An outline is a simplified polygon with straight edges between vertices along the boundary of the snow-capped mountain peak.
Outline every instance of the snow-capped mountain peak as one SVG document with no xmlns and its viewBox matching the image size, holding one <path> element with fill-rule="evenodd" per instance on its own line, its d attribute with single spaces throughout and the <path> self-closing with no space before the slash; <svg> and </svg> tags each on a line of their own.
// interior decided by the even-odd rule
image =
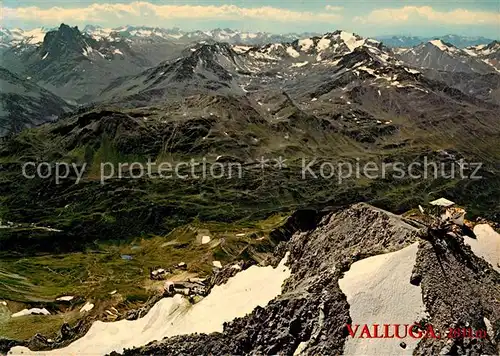
<svg viewBox="0 0 500 356">
<path fill-rule="evenodd" d="M 419 67 L 448 71 L 455 72 L 478 73 L 489 73 L 495 70 L 493 63 L 483 59 L 477 58 L 485 47 L 473 47 L 466 49 L 460 49 L 449 43 L 440 39 L 434 39 L 410 49 L 400 54 L 401 59 L 410 64 Z"/>
<path fill-rule="evenodd" d="M 390 47 L 397 48 L 408 48 L 417 46 L 423 43 L 431 41 L 437 39 L 437 37 L 432 37 L 406 36 L 395 35 L 391 36 L 381 36 L 376 38 L 381 41 L 386 45 Z M 438 38 L 445 43 L 449 43 L 458 48 L 465 48 L 484 44 L 486 45 L 494 40 L 492 40 L 481 36 L 477 37 L 453 35 L 445 35 Z"/>
<path fill-rule="evenodd" d="M 460 51 L 460 50 L 451 44 L 443 41 L 439 39 L 435 39 L 430 41 L 429 42 L 429 43 L 443 51 L 448 52 L 456 52 Z"/>
<path fill-rule="evenodd" d="M 481 45 L 473 46 L 463 49 L 467 54 L 478 59 L 491 66 L 500 72 L 500 41 L 493 41 L 486 45 Z"/>
<path fill-rule="evenodd" d="M 325 64 L 338 62 L 341 56 L 351 53 L 361 48 L 365 49 L 373 55 L 381 55 L 381 61 L 386 60 L 390 55 L 390 50 L 382 46 L 381 42 L 371 39 L 362 37 L 346 31 L 338 31 L 327 33 L 322 36 L 312 36 L 286 43 L 276 43 L 254 48 L 247 50 L 249 55 L 257 59 L 268 61 L 278 61 L 284 58 L 294 61 L 296 60 L 305 66 L 304 61 L 308 63 L 321 63 Z M 238 46 L 237 53 L 242 47 Z"/>
<path fill-rule="evenodd" d="M 35 45 L 43 42 L 46 33 L 51 30 L 43 27 L 29 30 L 24 30 L 19 28 L 11 29 L 3 28 L 3 26 L 0 30 L 0 46 L 5 48 L 10 47 L 14 47 L 18 46 L 22 44 Z"/>
<path fill-rule="evenodd" d="M 472 55 L 480 55 L 485 56 L 500 52 L 500 42 L 498 41 L 494 41 L 489 44 L 485 45 L 482 45 L 472 46 L 465 49 Z"/>
</svg>

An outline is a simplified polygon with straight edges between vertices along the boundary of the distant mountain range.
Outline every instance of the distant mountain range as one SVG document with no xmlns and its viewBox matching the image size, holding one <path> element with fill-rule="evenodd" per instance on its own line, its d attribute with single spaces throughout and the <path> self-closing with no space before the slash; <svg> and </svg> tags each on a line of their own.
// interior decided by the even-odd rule
<svg viewBox="0 0 500 356">
<path fill-rule="evenodd" d="M 487 45 L 495 40 L 479 36 L 475 37 L 463 36 L 449 34 L 449 35 L 429 37 L 413 36 L 400 36 L 396 35 L 392 36 L 377 36 L 375 38 L 390 47 L 397 48 L 407 48 L 417 46 L 423 43 L 435 40 L 440 40 L 444 42 L 449 43 L 458 48 L 463 48 L 480 45 Z"/>
<path fill-rule="evenodd" d="M 497 71 L 500 67 L 498 58 L 500 47 L 500 43 L 495 41 L 487 45 L 472 46 L 465 49 L 461 49 L 441 40 L 431 40 L 400 53 L 400 57 L 406 62 L 415 66 L 435 69 L 453 72 L 476 73 L 480 73 L 484 74 Z M 492 54 L 496 54 L 497 57 L 491 56 Z"/>
<path fill-rule="evenodd" d="M 77 27 L 71 27 L 63 24 L 57 29 L 47 32 L 41 42 L 35 43 L 34 39 L 28 38 L 21 41 L 9 48 L 4 48 L 1 55 L 2 66 L 24 77 L 29 77 L 35 82 L 67 100 L 84 102 L 92 99 L 99 90 L 108 85 L 111 80 L 117 77 L 137 72 L 155 65 L 180 53 L 176 46 L 168 42 L 160 44 L 152 42 L 133 42 L 120 38 L 102 38 L 90 36 L 86 33 L 79 31 Z"/>
<path fill-rule="evenodd" d="M 223 29 L 219 28 L 207 31 L 184 31 L 178 28 L 165 28 L 141 26 L 125 26 L 114 28 L 106 28 L 95 25 L 87 25 L 81 32 L 87 34 L 97 40 L 105 39 L 112 40 L 124 39 L 128 41 L 162 41 L 166 40 L 183 43 L 196 42 L 204 40 L 211 40 L 219 42 L 227 42 L 233 44 L 259 45 L 271 43 L 290 42 L 296 39 L 306 38 L 319 35 L 319 33 L 308 32 L 301 33 L 274 34 L 266 32 L 253 32 L 233 30 L 228 28 Z M 406 48 L 415 46 L 435 39 L 439 39 L 460 48 L 491 43 L 494 40 L 479 36 L 473 37 L 449 34 L 449 35 L 429 37 L 396 35 L 390 36 L 379 36 L 373 37 L 389 47 Z M 29 30 L 17 29 L 9 29 L 0 27 L 0 48 L 10 47 L 23 43 L 33 44 L 42 43 L 45 33 L 58 28 L 40 28 Z"/>
<path fill-rule="evenodd" d="M 15 29 L 9 29 L 0 27 L 0 48 L 12 47 L 18 45 L 22 43 L 29 44 L 37 44 L 43 42 L 46 33 L 50 31 L 50 29 L 42 28 L 38 28 L 31 30 L 25 30 L 17 28 Z"/>
<path fill-rule="evenodd" d="M 375 39 L 366 38 L 341 30 L 321 35 L 285 37 L 279 42 L 256 44 L 243 44 L 241 40 L 279 40 L 266 34 L 251 34 L 219 29 L 208 32 L 185 33 L 178 29 L 164 30 L 129 26 L 113 31 L 90 25 L 83 30 L 63 24 L 58 28 L 42 35 L 44 30 L 30 31 L 28 36 L 20 30 L 3 30 L 1 39 L 8 39 L 0 55 L 2 66 L 20 81 L 26 82 L 22 86 L 32 88 L 23 92 L 38 92 L 42 88 L 73 105 L 108 101 L 123 105 L 148 105 L 187 95 L 206 93 L 244 97 L 249 93 L 263 87 L 299 93 L 302 101 L 314 99 L 338 87 L 347 87 L 354 81 L 362 79 L 377 88 L 375 96 L 380 96 L 389 88 L 412 88 L 418 91 L 432 91 L 426 78 L 437 80 L 472 97 L 491 103 L 500 103 L 500 43 L 495 41 L 462 49 L 442 40 L 431 40 L 409 48 L 392 48 Z M 21 126 L 34 126 L 28 121 L 22 121 Z"/>
<path fill-rule="evenodd" d="M 271 354 L 308 356 L 341 354 L 500 355 L 500 271 L 497 227 L 500 220 L 500 43 L 496 41 L 462 48 L 443 39 L 432 39 L 407 47 L 390 47 L 382 41 L 341 30 L 320 34 L 269 35 L 220 29 L 204 32 L 127 26 L 113 30 L 92 26 L 81 29 L 64 24 L 52 30 L 3 30 L 0 52 L 0 314 L 0 355 L 66 354 L 181 355 Z M 367 340 L 363 347 L 351 348 L 346 326 L 380 322 L 406 323 L 405 331 L 423 332 L 431 324 L 438 330 L 481 330 L 476 338 L 426 338 L 420 340 Z M 449 208 L 443 220 L 443 208 L 432 204 L 444 201 Z M 263 299 L 263 290 L 273 293 Z"/>
<path fill-rule="evenodd" d="M 178 28 L 174 28 L 168 29 L 155 27 L 135 26 L 125 26 L 114 28 L 104 28 L 100 26 L 92 25 L 87 25 L 81 32 L 90 36 L 97 40 L 107 39 L 111 41 L 125 40 L 129 42 L 142 41 L 163 41 L 167 40 L 180 43 L 198 42 L 204 40 L 210 40 L 235 44 L 243 44 L 256 45 L 270 43 L 292 41 L 298 38 L 310 37 L 318 34 L 314 33 L 301 33 L 275 34 L 264 32 L 247 32 L 228 29 L 222 29 L 218 28 L 210 31 L 184 31 Z M 0 47 L 10 47 L 18 45 L 22 43 L 27 44 L 35 44 L 43 42 L 43 38 L 46 33 L 58 28 L 40 28 L 27 31 L 18 28 L 14 29 L 0 28 Z"/>
</svg>

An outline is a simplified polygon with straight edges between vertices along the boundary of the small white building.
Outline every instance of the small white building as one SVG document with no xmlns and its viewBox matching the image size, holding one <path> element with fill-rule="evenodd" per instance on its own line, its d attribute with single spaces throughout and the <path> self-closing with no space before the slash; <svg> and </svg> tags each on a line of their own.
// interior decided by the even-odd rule
<svg viewBox="0 0 500 356">
<path fill-rule="evenodd" d="M 464 224 L 466 211 L 463 208 L 455 207 L 455 203 L 445 198 L 441 198 L 430 202 L 430 204 L 441 209 L 440 213 L 443 221 L 450 221 L 455 224 L 461 226 L 465 225 Z"/>
<path fill-rule="evenodd" d="M 452 206 L 456 204 L 455 203 L 445 198 L 440 198 L 438 199 L 433 201 L 429 203 L 430 205 L 439 206 L 447 208 Z"/>
</svg>

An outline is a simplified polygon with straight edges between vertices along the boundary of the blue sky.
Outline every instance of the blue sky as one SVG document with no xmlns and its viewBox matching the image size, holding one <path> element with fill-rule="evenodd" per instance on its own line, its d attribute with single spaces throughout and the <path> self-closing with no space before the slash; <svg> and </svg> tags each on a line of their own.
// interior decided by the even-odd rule
<svg viewBox="0 0 500 356">
<path fill-rule="evenodd" d="M 63 22 L 81 27 L 87 24 L 95 24 L 107 27 L 117 27 L 123 25 L 143 25 L 165 27 L 179 27 L 186 30 L 226 27 L 251 31 L 266 31 L 278 33 L 311 31 L 318 32 L 326 32 L 341 29 L 349 30 L 365 36 L 396 34 L 428 36 L 442 35 L 450 33 L 473 36 L 484 36 L 496 39 L 500 39 L 500 0 L 449 0 L 445 1 L 401 0 L 358 0 L 350 1 L 322 0 L 294 0 L 290 1 L 236 0 L 230 1 L 208 0 L 85 0 L 78 1 L 57 0 L 2 0 L 2 26 L 30 28 L 41 26 L 53 27 Z"/>
</svg>

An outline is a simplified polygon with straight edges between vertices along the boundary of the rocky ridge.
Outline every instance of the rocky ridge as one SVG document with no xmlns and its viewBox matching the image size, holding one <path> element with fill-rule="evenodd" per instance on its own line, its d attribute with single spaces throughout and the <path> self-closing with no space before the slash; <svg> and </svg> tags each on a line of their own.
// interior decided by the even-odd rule
<svg viewBox="0 0 500 356">
<path fill-rule="evenodd" d="M 73 106 L 57 96 L 34 83 L 31 79 L 24 79 L 4 68 L 0 68 L 0 86 L 2 90 L 0 94 L 0 138 L 18 133 L 24 129 L 34 127 L 44 123 L 54 121 L 65 113 L 72 110 Z"/>
<path fill-rule="evenodd" d="M 438 40 L 433 40 L 410 49 L 400 54 L 401 59 L 407 63 L 419 67 L 428 68 L 452 72 L 476 73 L 485 74 L 495 72 L 496 68 L 491 63 L 479 59 L 477 53 L 470 50 L 460 49 L 449 43 Z"/>
</svg>

